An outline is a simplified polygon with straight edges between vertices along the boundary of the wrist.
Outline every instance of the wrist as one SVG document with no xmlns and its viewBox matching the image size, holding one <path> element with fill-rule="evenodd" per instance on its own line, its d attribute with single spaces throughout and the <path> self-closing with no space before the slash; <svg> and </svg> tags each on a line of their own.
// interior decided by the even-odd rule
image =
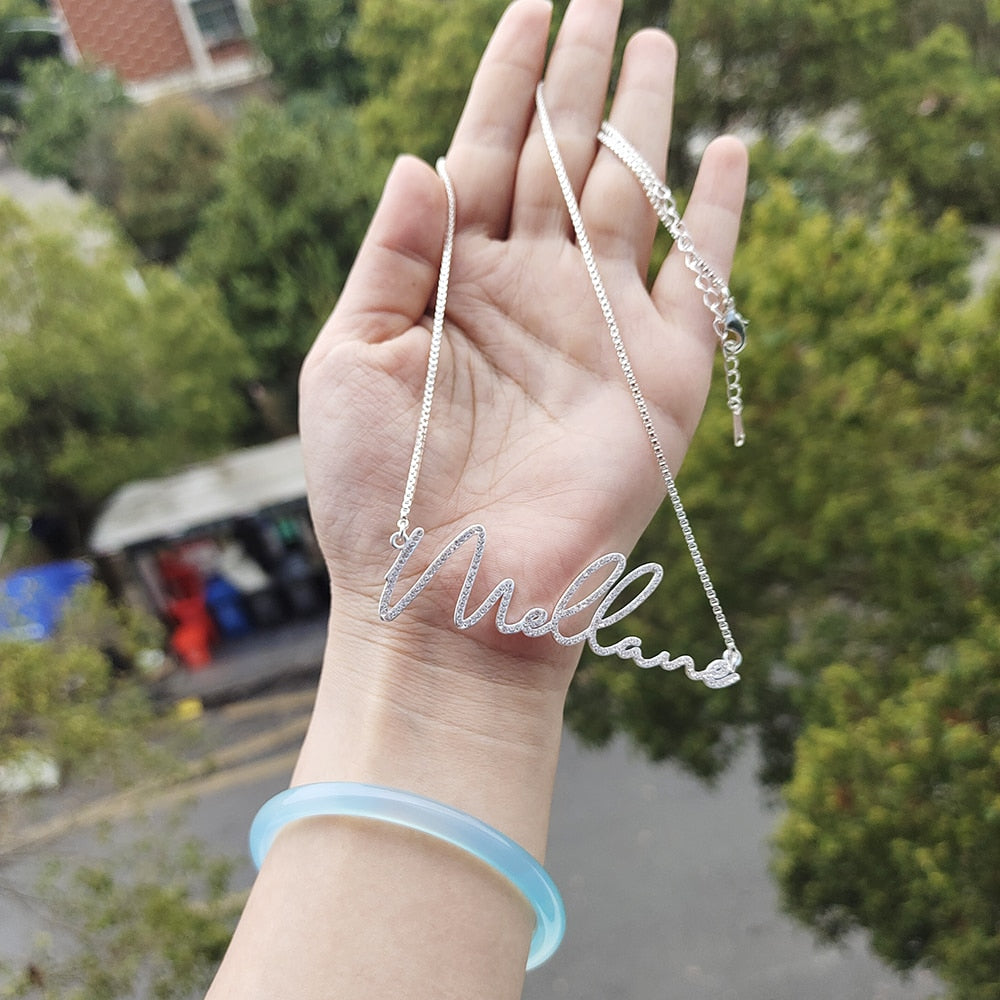
<svg viewBox="0 0 1000 1000">
<path fill-rule="evenodd" d="M 544 853 L 552 788 L 560 743 L 565 692 L 580 651 L 551 644 L 551 658 L 526 660 L 515 644 L 503 650 L 484 645 L 468 633 L 416 623 L 380 624 L 373 613 L 371 623 L 352 613 L 351 597 L 336 595 L 325 658 L 312 721 L 293 778 L 293 784 L 335 780 L 366 782 L 406 790 L 448 804 L 491 824 L 541 859 Z"/>
</svg>

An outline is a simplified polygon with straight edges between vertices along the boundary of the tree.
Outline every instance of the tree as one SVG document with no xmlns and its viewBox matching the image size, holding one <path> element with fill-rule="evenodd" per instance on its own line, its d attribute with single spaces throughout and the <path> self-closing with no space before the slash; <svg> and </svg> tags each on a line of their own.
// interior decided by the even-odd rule
<svg viewBox="0 0 1000 1000">
<path fill-rule="evenodd" d="M 598 705 L 657 758 L 676 753 L 702 773 L 726 761 L 734 721 L 753 719 L 762 726 L 775 780 L 787 779 L 790 745 L 823 666 L 851 656 L 882 670 L 905 649 L 917 657 L 970 628 L 969 595 L 983 589 L 972 567 L 984 554 L 975 516 L 996 484 L 977 474 L 972 501 L 958 503 L 955 488 L 989 460 L 990 445 L 974 457 L 964 448 L 971 428 L 994 419 L 985 396 L 966 412 L 952 370 L 956 329 L 967 329 L 965 267 L 970 256 L 966 233 L 954 216 L 928 230 L 901 190 L 887 202 L 875 227 L 864 213 L 837 220 L 819 204 L 805 205 L 780 181 L 752 205 L 733 276 L 738 302 L 751 322 L 752 349 L 743 356 L 748 445 L 733 453 L 726 407 L 713 398 L 680 477 L 681 490 L 710 572 L 746 659 L 743 685 L 705 699 L 658 675 L 587 660 L 570 708 Z M 667 575 L 659 590 L 629 621 L 653 646 L 706 661 L 717 656 L 721 642 L 669 507 L 665 505 L 632 556 L 635 563 L 653 559 L 664 563 Z M 993 356 L 985 336 L 969 345 L 969 369 Z M 701 733 L 690 737 L 683 717 L 696 717 Z"/>
<path fill-rule="evenodd" d="M 69 872 L 55 864 L 38 892 L 41 900 L 70 928 L 71 949 L 63 943 L 58 956 L 50 946 L 0 984 L 4 996 L 29 1000 L 86 1000 L 97 997 L 113 1000 L 144 996 L 165 1000 L 186 1000 L 205 993 L 230 939 L 246 895 L 228 892 L 233 861 L 207 855 L 203 844 L 190 838 L 175 842 L 178 831 L 160 826 L 156 832 L 123 845 L 116 843 L 117 861 L 82 864 Z"/>
<path fill-rule="evenodd" d="M 113 605 L 100 584 L 77 586 L 67 606 L 55 637 L 46 641 L 15 641 L 2 636 L 0 645 L 0 765 L 27 759 L 47 759 L 54 762 L 62 773 L 131 770 L 138 759 L 151 760 L 139 731 L 153 719 L 152 707 L 144 690 L 130 677 L 115 678 L 108 655 L 113 651 L 122 662 L 134 663 L 141 650 L 161 647 L 164 633 L 159 623 L 138 611 Z"/>
<path fill-rule="evenodd" d="M 974 40 L 953 24 L 942 24 L 921 40 L 915 48 L 890 54 L 881 75 L 881 86 L 863 105 L 861 119 L 883 166 L 904 178 L 925 206 L 926 213 L 932 216 L 948 205 L 959 205 L 970 222 L 996 222 L 1000 217 L 1000 125 L 996 111 L 1000 103 L 1000 43 L 995 47 L 996 61 L 986 72 L 977 66 Z"/>
<path fill-rule="evenodd" d="M 748 202 L 752 204 L 761 197 L 765 197 L 776 180 L 784 181 L 804 208 L 823 208 L 834 217 L 850 215 L 876 220 L 892 184 L 866 149 L 845 151 L 837 149 L 824 135 L 820 128 L 809 125 L 789 141 L 760 140 L 753 145 L 748 188 Z"/>
<path fill-rule="evenodd" d="M 137 270 L 111 229 L 94 214 L 80 221 L 84 234 L 75 238 L 34 221 L 7 200 L 0 202 L 0 440 L 0 507 L 6 517 L 55 511 L 75 525 L 80 539 L 97 504 L 119 485 L 134 477 L 157 474 L 228 447 L 246 414 L 239 384 L 252 374 L 244 350 L 222 316 L 215 293 L 205 286 L 186 286 L 171 272 L 155 268 Z"/>
<path fill-rule="evenodd" d="M 774 0 L 739 2 L 677 0 L 671 4 L 667 26 L 677 40 L 681 56 L 678 68 L 676 126 L 672 149 L 675 164 L 682 177 L 690 173 L 687 148 L 692 137 L 701 132 L 716 134 L 735 128 L 758 128 L 771 138 L 778 138 L 791 118 L 836 108 L 868 91 L 870 79 L 891 46 L 897 4 L 892 0 L 856 0 L 819 4 L 804 0 Z"/>
<path fill-rule="evenodd" d="M 834 111 L 840 116 L 837 128 L 877 158 L 881 171 L 906 181 L 926 205 L 925 218 L 932 219 L 946 206 L 959 207 L 970 221 L 994 221 L 998 215 L 995 193 L 1000 187 L 1000 168 L 996 162 L 995 109 L 1000 78 L 1000 14 L 989 0 L 925 0 L 904 3 L 893 0 L 844 0 L 819 4 L 803 0 L 756 0 L 745 2 L 676 0 L 668 4 L 637 1 L 626 4 L 625 21 L 630 30 L 646 22 L 665 23 L 678 41 L 680 52 L 672 154 L 674 182 L 686 182 L 694 172 L 689 151 L 701 136 L 736 129 L 757 129 L 772 141 L 783 140 L 807 118 Z"/>
<path fill-rule="evenodd" d="M 1000 995 L 996 975 L 1000 952 L 996 929 L 1000 913 L 1000 836 L 1000 764 L 996 731 L 1000 708 L 998 625 L 995 610 L 1000 600 L 1000 549 L 997 544 L 995 497 L 1000 481 L 995 376 L 1000 360 L 992 319 L 1000 300 L 1000 283 L 965 311 L 948 338 L 928 341 L 917 363 L 947 404 L 927 421 L 934 464 L 933 482 L 915 472 L 928 526 L 939 518 L 947 522 L 936 530 L 951 537 L 948 566 L 934 565 L 941 553 L 931 553 L 927 570 L 957 589 L 966 603 L 962 620 L 953 615 L 951 631 L 937 643 L 896 645 L 880 663 L 855 653 L 851 660 L 831 661 L 803 713 L 807 725 L 796 748 L 796 773 L 784 793 L 789 811 L 776 836 L 775 868 L 786 906 L 826 937 L 838 937 L 853 926 L 868 929 L 876 952 L 901 969 L 927 964 L 951 985 L 953 1000 L 993 1000 Z"/>
<path fill-rule="evenodd" d="M 298 372 L 304 355 L 329 312 L 350 267 L 368 215 L 368 177 L 357 155 L 358 137 L 349 113 L 332 107 L 323 99 L 304 97 L 283 108 L 257 103 L 247 107 L 220 172 L 221 195 L 205 209 L 201 224 L 181 265 L 194 280 L 210 282 L 220 290 L 231 323 L 243 340 L 265 384 L 284 395 L 287 419 L 292 418 Z"/>
<path fill-rule="evenodd" d="M 43 947 L 24 969 L 11 969 L 0 962 L 0 994 L 6 997 L 62 998 L 155 996 L 164 1000 L 184 1000 L 207 986 L 231 934 L 242 900 L 228 892 L 232 862 L 209 856 L 198 842 L 182 838 L 161 822 L 149 836 L 125 844 L 118 835 L 110 860 L 92 861 L 70 868 L 51 864 L 35 897 L 57 920 L 61 929 L 59 954 Z M 80 778 L 113 775 L 121 784 L 154 784 L 182 768 L 168 747 L 170 727 L 158 719 L 147 688 L 134 672 L 114 673 L 106 652 L 114 648 L 120 663 L 133 661 L 141 650 L 159 647 L 163 637 L 160 624 L 133 609 L 113 605 L 102 587 L 93 583 L 76 588 L 53 638 L 39 643 L 0 639 L 0 768 L 22 765 L 33 757 L 54 761 L 67 785 Z M 9 859 L 22 858 L 27 848 L 17 840 L 30 804 L 15 798 L 0 798 L 0 876 Z M 9 888 L 0 877 L 0 893 Z"/>
<path fill-rule="evenodd" d="M 68 65 L 56 58 L 34 62 L 25 68 L 25 92 L 21 106 L 21 130 L 14 144 L 15 157 L 28 170 L 42 176 L 60 176 L 77 188 L 84 186 L 84 159 L 95 155 L 93 146 L 88 149 L 88 143 L 102 146 L 104 156 L 110 155 L 109 138 L 118 116 L 128 108 L 129 102 L 118 80 L 108 71 Z"/>
<path fill-rule="evenodd" d="M 837 219 L 814 197 L 804 204 L 785 182 L 776 182 L 753 203 L 734 271 L 738 303 L 751 321 L 752 349 L 743 354 L 749 440 L 743 455 L 730 452 L 725 407 L 713 400 L 681 475 L 680 487 L 709 569 L 744 654 L 743 684 L 700 699 L 662 675 L 589 660 L 576 681 L 568 719 L 600 738 L 617 724 L 654 757 L 670 756 L 700 774 L 714 775 L 732 749 L 734 725 L 753 720 L 759 728 L 767 780 L 788 785 L 789 815 L 778 836 L 776 865 L 787 908 L 826 935 L 867 928 L 878 953 L 902 969 L 925 963 L 953 985 L 955 1000 L 995 1000 L 1000 882 L 997 739 L 1000 567 L 995 497 L 1000 489 L 1000 420 L 995 393 L 1000 354 L 992 318 L 1000 304 L 1000 284 L 980 301 L 967 300 L 968 239 L 954 213 L 928 228 L 903 188 L 895 188 L 873 224 L 867 210 Z M 629 623 L 655 647 L 711 658 L 721 644 L 669 509 L 661 511 L 631 559 L 664 561 L 667 577 Z"/>
<path fill-rule="evenodd" d="M 220 174 L 222 194 L 208 209 L 182 266 L 186 273 L 207 278 L 221 288 L 231 322 L 247 342 L 265 385 L 283 396 L 285 420 L 292 421 L 299 363 L 339 292 L 392 159 L 403 150 L 432 159 L 446 150 L 477 62 L 505 0 L 363 0 L 355 6 L 257 0 L 261 45 L 273 60 L 290 99 L 280 108 L 259 104 L 248 107 Z M 367 95 L 354 110 L 332 103 L 323 81 L 338 71 L 342 35 L 349 39 L 349 54 L 363 70 L 364 80 L 354 96 Z M 336 38 L 335 50 L 324 52 L 329 36 Z"/>
<path fill-rule="evenodd" d="M 114 140 L 119 178 L 118 188 L 113 197 L 113 208 L 124 229 L 149 259 L 170 261 L 179 256 L 198 224 L 202 211 L 218 191 L 218 169 L 225 151 L 226 131 L 220 120 L 206 107 L 182 99 L 164 99 L 126 118 Z"/>
<path fill-rule="evenodd" d="M 364 95 L 364 74 L 348 42 L 357 17 L 357 0 L 337 0 L 336 4 L 325 0 L 253 0 L 252 9 L 257 29 L 256 42 L 271 63 L 275 79 L 286 95 L 304 91 L 322 92 L 334 104 L 356 104 Z"/>
<path fill-rule="evenodd" d="M 478 61 L 493 28 L 506 4 L 501 0 L 361 0 L 351 46 L 364 67 L 369 97 L 359 108 L 358 120 L 366 151 L 382 166 L 377 178 L 380 185 L 394 156 L 406 151 L 432 161 L 447 151 Z"/>
<path fill-rule="evenodd" d="M 775 869 L 786 907 L 829 939 L 837 940 L 854 927 L 869 930 L 874 950 L 900 970 L 927 965 L 951 985 L 951 1000 L 996 1000 L 1000 993 L 996 972 L 1000 962 L 1000 764 L 996 729 L 1000 711 L 1000 620 L 986 610 L 972 635 L 938 651 L 936 669 L 918 676 L 895 695 L 883 699 L 864 672 L 842 663 L 825 670 L 822 701 L 825 719 L 808 727 L 798 745 L 796 774 L 784 793 L 789 810 L 775 837 Z"/>
<path fill-rule="evenodd" d="M 50 16 L 46 6 L 38 0 L 0 0 L 0 87 L 5 83 L 16 83 L 21 80 L 24 65 L 30 61 L 58 55 L 58 40 L 55 33 L 38 30 L 39 24 Z"/>
</svg>

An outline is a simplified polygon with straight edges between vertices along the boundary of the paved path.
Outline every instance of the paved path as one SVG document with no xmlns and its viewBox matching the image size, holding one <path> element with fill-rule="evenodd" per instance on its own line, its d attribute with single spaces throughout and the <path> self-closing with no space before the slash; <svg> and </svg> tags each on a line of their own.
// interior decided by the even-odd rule
<svg viewBox="0 0 1000 1000">
<path fill-rule="evenodd" d="M 213 662 L 200 670 L 179 670 L 168 677 L 157 689 L 159 695 L 170 701 L 176 701 L 182 698 L 197 698 L 207 707 L 214 707 L 259 694 L 277 686 L 309 680 L 318 676 L 326 643 L 327 622 L 326 615 L 253 632 L 238 639 L 229 639 L 214 653 Z"/>
<path fill-rule="evenodd" d="M 599 751 L 587 751 L 567 734 L 558 774 L 547 865 L 564 895 L 569 925 L 563 948 L 547 964 L 529 975 L 524 1000 L 568 997 L 577 1000 L 909 1000 L 932 996 L 936 982 L 928 976 L 906 983 L 869 956 L 861 940 L 844 948 L 818 947 L 804 928 L 778 913 L 777 894 L 768 871 L 768 839 L 778 816 L 765 802 L 754 778 L 757 762 L 751 750 L 742 754 L 712 790 L 670 765 L 653 764 L 630 753 L 623 740 Z"/>
</svg>

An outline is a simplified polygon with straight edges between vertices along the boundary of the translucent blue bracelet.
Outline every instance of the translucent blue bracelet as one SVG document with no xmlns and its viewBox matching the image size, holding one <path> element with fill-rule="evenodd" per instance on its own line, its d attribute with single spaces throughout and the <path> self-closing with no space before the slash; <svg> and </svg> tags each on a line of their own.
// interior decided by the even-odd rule
<svg viewBox="0 0 1000 1000">
<path fill-rule="evenodd" d="M 258 869 L 278 833 L 288 823 L 313 816 L 336 815 L 376 819 L 417 830 L 457 846 L 485 862 L 510 881 L 527 899 L 535 911 L 536 921 L 527 964 L 529 971 L 544 962 L 559 948 L 565 929 L 565 910 L 558 889 L 540 863 L 518 844 L 485 823 L 447 805 L 400 790 L 352 782 L 330 782 L 296 786 L 279 793 L 264 804 L 253 821 L 250 831 L 250 853 Z"/>
</svg>

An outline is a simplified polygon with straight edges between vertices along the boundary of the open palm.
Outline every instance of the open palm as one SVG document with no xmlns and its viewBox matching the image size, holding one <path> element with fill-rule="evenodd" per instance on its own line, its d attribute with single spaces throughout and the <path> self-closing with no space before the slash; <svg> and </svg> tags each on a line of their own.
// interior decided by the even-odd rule
<svg viewBox="0 0 1000 1000">
<path fill-rule="evenodd" d="M 545 58 L 549 8 L 540 0 L 519 0 L 507 12 L 485 54 L 446 160 L 457 195 L 458 217 L 445 330 L 427 441 L 410 522 L 428 533 L 413 570 L 418 573 L 463 527 L 481 522 L 490 537 L 480 573 L 485 589 L 508 575 L 517 582 L 519 610 L 537 604 L 551 608 L 572 578 L 606 551 L 628 552 L 663 498 L 663 483 L 598 305 L 534 113 L 534 92 Z M 430 341 L 428 310 L 438 278 L 446 220 L 443 184 L 425 164 L 405 158 L 396 164 L 347 286 L 304 366 L 302 426 L 314 519 L 338 597 L 374 619 L 384 574 L 396 556 L 388 540 L 395 529 L 419 416 Z M 680 256 L 673 251 L 650 289 L 646 280 L 656 220 L 634 178 L 594 140 L 606 98 L 617 0 L 575 0 L 567 12 L 545 74 L 545 94 L 557 137 L 615 313 L 668 460 L 676 470 L 704 405 L 716 340 L 708 313 Z M 649 30 L 630 40 L 610 118 L 652 164 L 663 165 L 669 138 L 674 52 L 668 36 Z M 685 219 L 702 255 L 723 275 L 731 262 L 745 182 L 745 152 L 735 140 L 719 140 L 706 153 Z M 451 611 L 468 561 L 464 556 L 406 613 L 429 628 L 450 628 Z M 482 643 L 505 642 L 485 623 L 474 630 Z"/>
</svg>

